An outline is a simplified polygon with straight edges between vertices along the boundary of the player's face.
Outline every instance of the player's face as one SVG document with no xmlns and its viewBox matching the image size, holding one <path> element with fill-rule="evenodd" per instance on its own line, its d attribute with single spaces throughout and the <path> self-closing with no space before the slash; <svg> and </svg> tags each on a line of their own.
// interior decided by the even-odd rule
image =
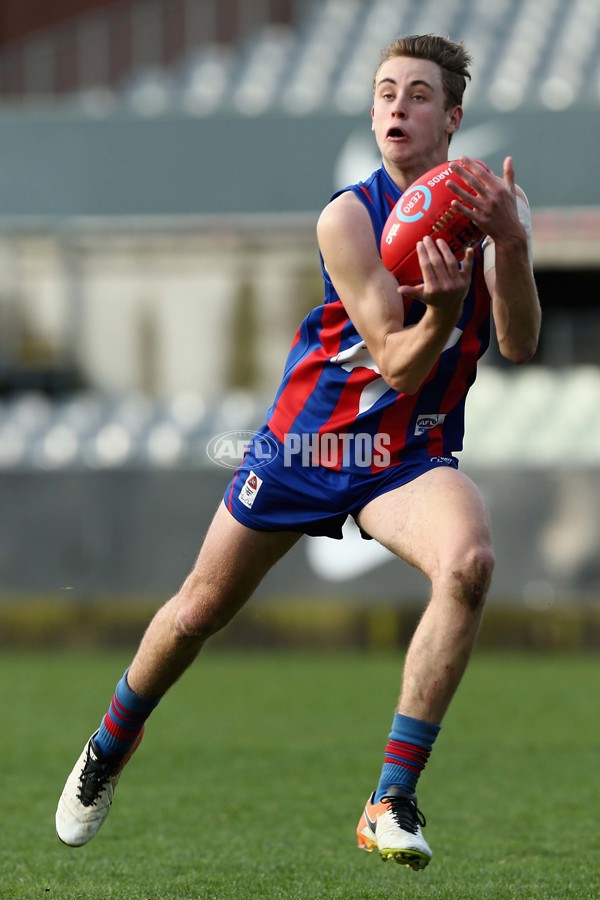
<svg viewBox="0 0 600 900">
<path fill-rule="evenodd" d="M 417 175 L 447 159 L 448 145 L 448 136 L 459 127 L 462 116 L 462 108 L 456 106 L 447 108 L 440 67 L 431 61 L 404 57 L 397 57 L 384 62 L 377 73 L 372 118 L 372 127 L 383 158 L 389 168 Z"/>
</svg>

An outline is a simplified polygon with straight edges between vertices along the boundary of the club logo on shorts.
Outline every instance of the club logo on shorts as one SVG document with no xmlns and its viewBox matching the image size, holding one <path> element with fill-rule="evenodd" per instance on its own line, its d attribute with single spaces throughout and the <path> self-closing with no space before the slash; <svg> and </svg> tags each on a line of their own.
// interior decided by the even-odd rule
<svg viewBox="0 0 600 900">
<path fill-rule="evenodd" d="M 415 425 L 415 435 L 420 435 L 442 424 L 446 418 L 446 414 L 423 414 L 418 416 Z"/>
<path fill-rule="evenodd" d="M 264 480 L 260 478 L 251 470 L 238 496 L 239 501 L 248 508 L 251 509 L 262 484 Z"/>
</svg>

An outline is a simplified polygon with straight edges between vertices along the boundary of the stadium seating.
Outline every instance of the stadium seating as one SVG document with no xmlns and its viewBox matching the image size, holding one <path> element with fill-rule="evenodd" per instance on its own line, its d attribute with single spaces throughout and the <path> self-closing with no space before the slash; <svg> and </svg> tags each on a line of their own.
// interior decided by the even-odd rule
<svg viewBox="0 0 600 900">
<path fill-rule="evenodd" d="M 299 15 L 294 27 L 268 25 L 252 33 L 242 46 L 230 49 L 216 45 L 205 46 L 175 66 L 169 95 L 155 111 L 160 112 L 167 105 L 200 115 L 229 110 L 256 116 L 272 110 L 295 116 L 330 110 L 353 115 L 369 108 L 371 100 L 371 76 L 381 47 L 395 34 L 437 31 L 465 41 L 474 56 L 473 84 L 467 95 L 466 105 L 506 111 L 534 107 L 561 110 L 578 103 L 600 103 L 599 63 L 600 5 L 596 0 L 478 0 L 424 0 L 418 4 L 407 0 L 321 0 L 307 5 L 303 15 Z M 128 93 L 125 99 L 141 112 L 149 112 L 140 87 L 145 84 L 147 93 L 156 92 L 156 70 L 138 73 L 139 95 Z"/>
<path fill-rule="evenodd" d="M 224 396 L 219 403 L 207 405 L 200 394 L 191 391 L 158 400 L 134 393 L 113 397 L 90 393 L 77 394 L 58 402 L 36 393 L 25 394 L 0 402 L 0 470 L 114 469 L 128 467 L 212 466 L 206 451 L 211 438 L 229 431 L 253 430 L 261 425 L 267 402 L 246 392 L 234 392 Z M 461 457 L 465 463 L 479 466 L 544 467 L 581 467 L 597 464 L 597 448 L 600 444 L 600 370 L 593 365 L 559 369 L 538 366 L 506 371 L 490 365 L 483 365 L 467 405 L 467 441 Z"/>
<path fill-rule="evenodd" d="M 600 99 L 600 2 L 594 0 L 443 0 L 296 0 L 292 23 L 264 21 L 232 43 L 224 43 L 218 34 L 193 32 L 179 58 L 164 63 L 155 48 L 153 61 L 131 61 L 132 69 L 122 81 L 112 84 L 116 102 L 149 117 L 175 110 L 202 116 L 225 110 L 253 116 L 276 111 L 295 116 L 330 110 L 352 115 L 370 108 L 370 81 L 380 48 L 396 34 L 436 31 L 464 41 L 474 56 L 473 73 L 475 77 L 466 102 L 472 106 L 506 111 L 531 108 L 563 109 L 582 104 L 598 106 Z M 51 94 L 60 87 L 52 84 L 51 71 L 60 69 L 60 57 L 66 34 L 82 60 L 111 54 L 108 35 L 119 32 L 111 16 L 123 11 L 109 9 L 82 15 L 67 26 L 56 26 L 19 48 L 9 48 L 0 55 L 0 73 L 24 66 L 28 73 L 25 92 Z M 132 8 L 145 14 L 132 16 L 133 44 L 158 46 L 170 14 L 167 0 L 147 4 L 140 0 Z M 104 98 L 99 109 L 113 109 L 101 92 L 108 84 L 91 84 L 83 72 L 79 100 Z M 239 0 L 245 16 L 259 22 L 253 0 Z M 39 67 L 40 47 L 44 50 L 44 78 L 34 68 Z M 215 14 L 217 0 L 206 0 L 205 6 Z M 98 68 L 106 72 L 110 67 L 106 60 Z M 146 47 L 143 56 L 153 55 Z"/>
<path fill-rule="evenodd" d="M 298 3 L 292 24 L 267 23 L 252 30 L 237 46 L 205 40 L 168 68 L 154 64 L 133 70 L 112 93 L 100 85 L 95 92 L 88 84 L 78 97 L 83 107 L 99 115 L 114 111 L 116 106 L 150 118 L 175 112 L 199 118 L 227 112 L 245 116 L 328 114 L 354 115 L 370 109 L 371 79 L 380 48 L 394 35 L 434 30 L 464 41 L 474 55 L 474 78 L 466 96 L 466 106 L 510 111 L 529 108 L 566 109 L 576 104 L 597 113 L 600 102 L 600 0 L 361 0 L 310 0 Z M 54 402 L 40 393 L 25 393 L 0 402 L 0 469 L 60 469 L 72 466 L 110 468 L 125 466 L 209 464 L 205 446 L 211 437 L 228 429 L 254 428 L 260 424 L 266 404 L 249 395 L 232 394 L 209 408 L 201 394 L 187 393 L 160 401 L 133 394 L 117 398 L 84 393 Z M 560 465 L 564 459 L 583 465 L 594 461 L 600 441 L 600 375 L 595 368 L 551 369 L 538 365 L 513 372 L 484 365 L 470 400 L 465 459 L 480 464 Z"/>
</svg>

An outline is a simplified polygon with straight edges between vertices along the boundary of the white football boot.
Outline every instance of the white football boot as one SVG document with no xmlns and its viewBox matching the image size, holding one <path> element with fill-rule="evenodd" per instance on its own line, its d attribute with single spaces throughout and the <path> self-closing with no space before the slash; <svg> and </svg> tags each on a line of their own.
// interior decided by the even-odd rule
<svg viewBox="0 0 600 900">
<path fill-rule="evenodd" d="M 73 847 L 82 846 L 94 837 L 106 819 L 113 801 L 113 796 L 123 768 L 139 745 L 143 736 L 143 729 L 133 746 L 124 757 L 117 761 L 105 760 L 98 754 L 93 735 L 86 744 L 65 785 L 57 807 L 55 820 L 57 835 L 64 844 Z"/>
<path fill-rule="evenodd" d="M 390 786 L 385 796 L 375 804 L 373 794 L 366 805 L 357 828 L 358 847 L 370 852 L 376 848 L 384 862 L 393 859 L 400 864 L 407 866 L 414 870 L 422 870 L 427 866 L 432 856 L 432 852 L 421 831 L 426 823 L 425 818 L 417 806 L 416 796 L 408 792 L 398 785 Z"/>
</svg>

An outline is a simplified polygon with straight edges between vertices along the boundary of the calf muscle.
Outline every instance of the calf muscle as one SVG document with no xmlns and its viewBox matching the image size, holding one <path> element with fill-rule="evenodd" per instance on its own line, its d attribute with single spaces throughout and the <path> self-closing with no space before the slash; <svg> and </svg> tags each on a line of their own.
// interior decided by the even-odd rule
<svg viewBox="0 0 600 900">
<path fill-rule="evenodd" d="M 178 679 L 193 661 L 208 638 L 226 625 L 245 604 L 269 569 L 295 544 L 301 535 L 292 533 L 259 532 L 240 525 L 222 505 L 215 516 L 207 534 L 195 566 L 178 593 L 157 612 L 145 633 L 128 673 L 128 681 L 131 688 L 142 696 L 162 696 Z"/>
<path fill-rule="evenodd" d="M 479 492 L 470 480 L 456 470 L 435 469 L 407 485 L 376 498 L 361 512 L 359 520 L 362 527 L 401 558 L 418 568 L 429 578 L 431 585 L 430 600 L 416 629 L 406 655 L 398 711 L 415 718 L 437 723 L 441 721 L 465 671 L 477 634 L 494 564 L 487 512 Z"/>
</svg>

